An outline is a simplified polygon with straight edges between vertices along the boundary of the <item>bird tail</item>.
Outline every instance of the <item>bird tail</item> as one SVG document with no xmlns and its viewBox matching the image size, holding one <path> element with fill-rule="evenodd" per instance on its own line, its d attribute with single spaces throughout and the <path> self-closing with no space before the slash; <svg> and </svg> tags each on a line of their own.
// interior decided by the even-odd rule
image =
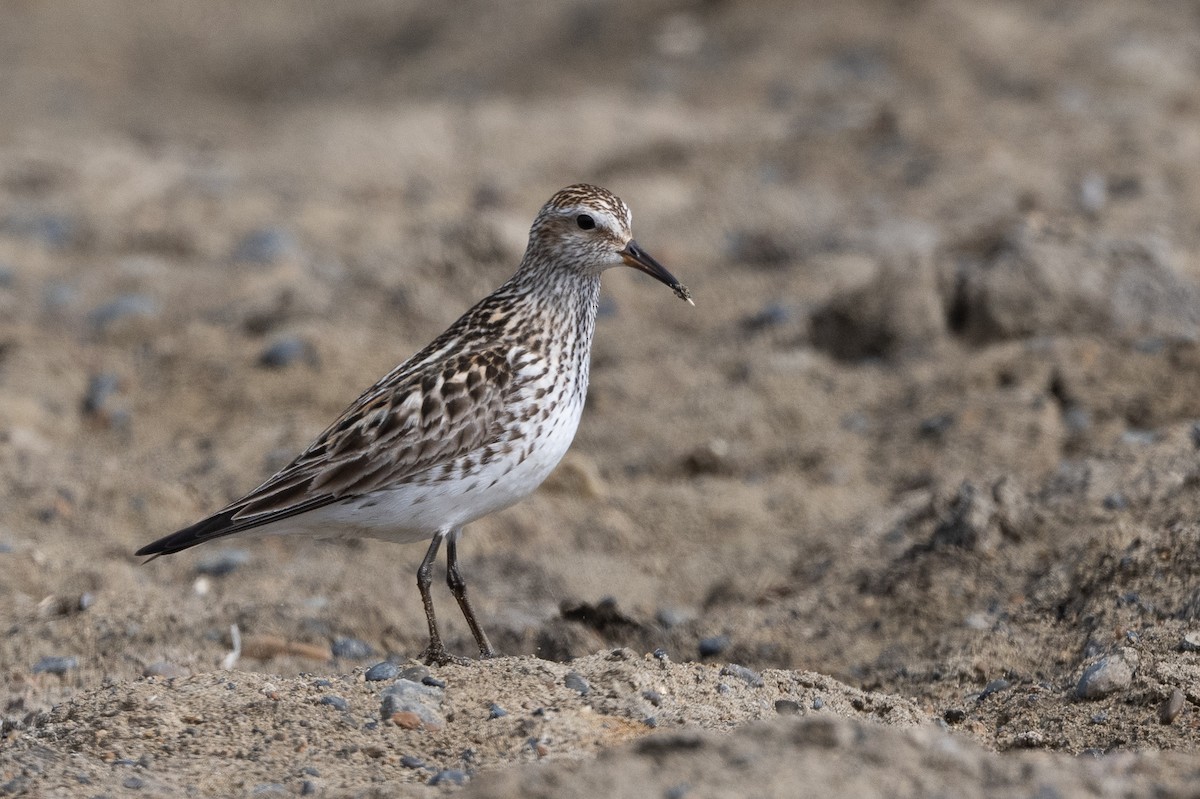
<svg viewBox="0 0 1200 799">
<path fill-rule="evenodd" d="M 236 509 L 227 509 L 144 546 L 135 552 L 135 556 L 150 556 L 146 563 L 163 555 L 176 553 L 213 539 L 237 532 L 240 528 L 233 520 Z"/>
</svg>

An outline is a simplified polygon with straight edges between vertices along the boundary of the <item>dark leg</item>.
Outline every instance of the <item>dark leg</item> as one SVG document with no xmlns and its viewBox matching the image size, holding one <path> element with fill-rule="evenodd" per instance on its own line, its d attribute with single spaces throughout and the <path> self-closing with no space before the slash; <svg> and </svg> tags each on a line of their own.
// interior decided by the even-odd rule
<svg viewBox="0 0 1200 799">
<path fill-rule="evenodd" d="M 467 594 L 467 587 L 459 569 L 457 555 L 457 541 L 461 530 L 456 530 L 450 535 L 447 545 L 447 584 L 460 607 L 479 648 L 481 658 L 493 658 L 495 654 L 486 635 L 478 622 L 474 612 L 473 607 Z"/>
<path fill-rule="evenodd" d="M 444 534 L 438 533 L 433 538 L 425 556 L 417 571 L 417 582 L 427 619 L 429 634 L 429 644 L 419 657 L 430 664 L 442 664 L 450 659 L 441 640 L 435 616 L 430 589 L 432 581 L 432 567 L 440 548 Z"/>
</svg>

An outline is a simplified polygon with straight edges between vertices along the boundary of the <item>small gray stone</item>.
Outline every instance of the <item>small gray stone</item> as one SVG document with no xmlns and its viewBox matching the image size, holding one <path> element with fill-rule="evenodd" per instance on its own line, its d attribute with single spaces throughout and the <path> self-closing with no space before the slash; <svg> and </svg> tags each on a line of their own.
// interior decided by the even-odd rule
<svg viewBox="0 0 1200 799">
<path fill-rule="evenodd" d="M 156 299 L 147 295 L 139 294 L 125 294 L 92 310 L 88 315 L 88 323 L 96 332 L 103 332 L 119 321 L 129 318 L 140 318 L 147 319 L 156 317 L 160 312 L 160 305 Z"/>
<path fill-rule="evenodd" d="M 812 702 L 811 706 L 813 710 L 821 710 L 824 706 L 824 700 L 820 697 L 815 697 Z"/>
<path fill-rule="evenodd" d="M 258 358 L 258 366 L 269 369 L 279 369 L 286 368 L 298 363 L 303 363 L 315 367 L 320 363 L 314 346 L 308 340 L 295 336 L 284 336 L 269 344 L 260 354 Z"/>
<path fill-rule="evenodd" d="M 1185 697 L 1181 689 L 1175 688 L 1159 707 L 1158 712 L 1159 722 L 1165 725 L 1170 724 L 1179 716 L 1183 709 L 1185 704 Z"/>
<path fill-rule="evenodd" d="M 718 655 L 728 649 L 731 643 L 730 637 L 726 635 L 720 635 L 703 638 L 699 641 L 698 648 L 700 657 L 709 657 Z"/>
<path fill-rule="evenodd" d="M 426 762 L 417 757 L 410 755 L 403 755 L 400 760 L 401 765 L 407 768 L 418 769 L 422 769 L 427 768 Z"/>
<path fill-rule="evenodd" d="M 78 659 L 73 656 L 47 656 L 41 658 L 32 668 L 33 673 L 47 673 L 61 675 L 78 667 Z"/>
<path fill-rule="evenodd" d="M 1136 664 L 1130 662 L 1124 654 L 1114 654 L 1102 658 L 1085 669 L 1077 685 L 1075 693 L 1078 699 L 1095 700 L 1126 689 L 1130 686 Z"/>
<path fill-rule="evenodd" d="M 445 681 L 428 674 L 427 676 L 423 677 L 420 682 L 425 685 L 444 689 L 448 685 Z"/>
<path fill-rule="evenodd" d="M 331 651 L 334 657 L 355 660 L 360 660 L 375 656 L 376 652 L 369 644 L 359 639 L 348 637 L 339 637 L 332 642 Z"/>
<path fill-rule="evenodd" d="M 331 706 L 340 711 L 344 712 L 349 710 L 348 702 L 342 697 L 334 695 L 324 695 L 318 700 L 318 704 Z"/>
<path fill-rule="evenodd" d="M 132 790 L 137 790 L 144 787 L 144 781 L 140 778 L 136 776 L 129 776 L 123 780 L 122 784 L 124 788 Z"/>
<path fill-rule="evenodd" d="M 463 785 L 467 782 L 469 778 L 467 774 L 461 770 L 455 769 L 444 769 L 431 776 L 427 783 L 430 787 L 442 784 Z"/>
<path fill-rule="evenodd" d="M 590 691 L 590 686 L 586 679 L 576 671 L 570 671 L 564 678 L 564 685 L 576 691 L 582 696 L 586 696 Z"/>
<path fill-rule="evenodd" d="M 251 555 L 247 550 L 235 548 L 222 548 L 198 560 L 195 566 L 195 571 L 199 574 L 218 577 L 227 575 L 251 561 Z"/>
<path fill-rule="evenodd" d="M 780 699 L 775 701 L 774 707 L 778 715 L 798 715 L 800 711 L 799 703 L 793 700 L 787 699 Z"/>
<path fill-rule="evenodd" d="M 187 672 L 175 664 L 167 661 L 159 661 L 143 667 L 142 677 L 159 677 L 167 679 L 172 679 L 184 676 Z"/>
<path fill-rule="evenodd" d="M 761 688 L 765 684 L 762 677 L 759 673 L 738 664 L 728 664 L 721 669 L 720 674 L 737 677 L 752 687 Z"/>
<path fill-rule="evenodd" d="M 1200 632 L 1190 632 L 1183 635 L 1178 648 L 1182 651 L 1200 651 Z"/>
<path fill-rule="evenodd" d="M 503 717 L 508 715 L 507 711 L 496 703 L 492 703 L 489 710 L 489 719 L 494 719 Z"/>
<path fill-rule="evenodd" d="M 416 715 L 426 727 L 435 728 L 443 726 L 444 720 L 440 711 L 443 694 L 442 689 L 399 678 L 381 693 L 381 717 L 385 720 L 390 719 L 398 713 L 408 712 Z"/>
<path fill-rule="evenodd" d="M 390 680 L 396 678 L 400 673 L 397 665 L 388 661 L 384 661 L 374 665 L 367 670 L 364 676 L 366 681 L 377 681 Z"/>
<path fill-rule="evenodd" d="M 82 402 L 82 410 L 85 415 L 92 416 L 104 413 L 112 396 L 120 389 L 120 379 L 116 374 L 108 372 L 90 375 L 88 386 Z"/>
<path fill-rule="evenodd" d="M 1007 690 L 1012 685 L 1008 680 L 1001 678 L 989 682 L 975 700 L 980 702 L 997 693 Z"/>
<path fill-rule="evenodd" d="M 270 227 L 250 231 L 237 244 L 232 254 L 231 260 L 265 265 L 273 263 L 297 252 L 299 248 L 294 236 L 289 232 L 280 228 Z"/>
</svg>

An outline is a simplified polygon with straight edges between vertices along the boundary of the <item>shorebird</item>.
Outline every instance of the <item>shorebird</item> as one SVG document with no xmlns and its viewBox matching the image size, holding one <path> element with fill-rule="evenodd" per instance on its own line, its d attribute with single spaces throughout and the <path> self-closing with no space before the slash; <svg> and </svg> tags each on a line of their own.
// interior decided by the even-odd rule
<svg viewBox="0 0 1200 799">
<path fill-rule="evenodd" d="M 692 305 L 690 291 L 632 239 L 630 208 L 609 190 L 581 183 L 560 190 L 541 208 L 532 225 L 525 254 L 515 274 L 429 344 L 366 390 L 292 462 L 249 493 L 208 517 L 139 549 L 136 555 L 157 558 L 224 536 L 270 534 L 376 538 L 402 543 L 433 539 L 417 571 L 417 583 L 428 624 L 429 644 L 420 656 L 431 664 L 458 661 L 443 646 L 430 593 L 433 565 L 444 540 L 447 551 L 447 581 L 484 659 L 495 653 L 477 619 L 458 562 L 458 542 L 466 524 L 511 505 L 530 494 L 560 462 L 574 437 L 585 401 L 602 272 L 624 264 L 654 277 Z"/>
</svg>

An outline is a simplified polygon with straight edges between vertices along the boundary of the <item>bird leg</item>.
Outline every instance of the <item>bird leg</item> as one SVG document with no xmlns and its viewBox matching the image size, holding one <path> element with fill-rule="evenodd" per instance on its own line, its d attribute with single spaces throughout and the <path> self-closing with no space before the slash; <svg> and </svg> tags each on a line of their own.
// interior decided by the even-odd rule
<svg viewBox="0 0 1200 799">
<path fill-rule="evenodd" d="M 417 584 L 425 610 L 429 631 L 429 644 L 419 657 L 429 664 L 444 664 L 452 659 L 446 651 L 442 642 L 436 620 L 430 589 L 432 582 L 432 569 L 441 545 L 444 534 L 438 533 L 434 537 L 417 571 Z"/>
<path fill-rule="evenodd" d="M 495 657 L 495 653 L 477 619 L 471 602 L 468 596 L 466 583 L 459 569 L 457 554 L 457 542 L 460 531 L 455 531 L 449 538 L 447 545 L 447 583 L 453 595 L 458 603 L 479 648 L 481 658 L 490 658 Z"/>
</svg>

